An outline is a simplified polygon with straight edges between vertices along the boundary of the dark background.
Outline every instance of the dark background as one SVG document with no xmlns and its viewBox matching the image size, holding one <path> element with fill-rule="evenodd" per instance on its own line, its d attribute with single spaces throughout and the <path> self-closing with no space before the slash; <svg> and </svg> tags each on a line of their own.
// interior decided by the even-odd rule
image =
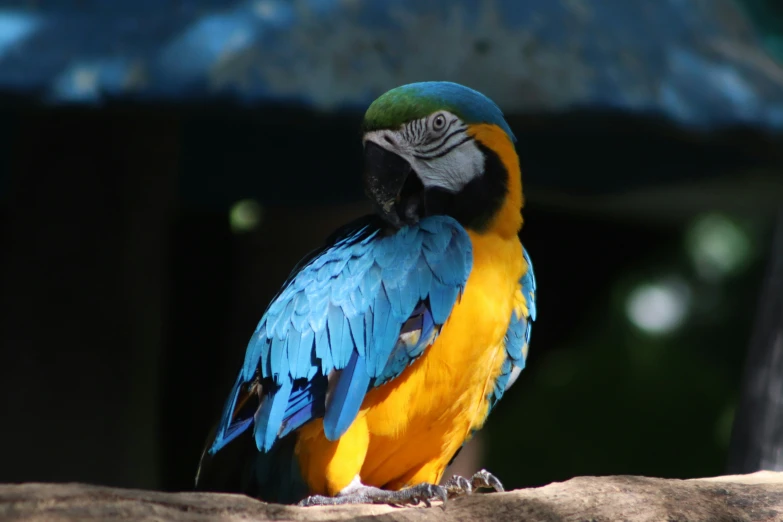
<svg viewBox="0 0 783 522">
<path fill-rule="evenodd" d="M 9 92 L 2 98 L 0 125 L 0 481 L 80 481 L 123 486 L 189 490 L 208 429 L 216 419 L 257 321 L 296 261 L 341 224 L 366 211 L 359 183 L 361 110 L 310 110 L 292 102 L 237 104 L 225 99 L 160 103 L 107 99 L 97 106 L 41 106 L 32 95 Z M 511 487 L 538 485 L 583 474 L 640 474 L 674 478 L 723 474 L 747 350 L 772 249 L 775 215 L 783 205 L 783 149 L 778 132 L 750 121 L 692 127 L 674 117 L 607 108 L 575 107 L 564 110 L 511 111 L 508 119 L 517 136 L 527 202 L 522 240 L 533 258 L 539 287 L 538 310 L 527 367 L 458 465 L 468 473 L 484 465 Z M 762 15 L 761 35 L 777 35 L 773 16 Z"/>
</svg>

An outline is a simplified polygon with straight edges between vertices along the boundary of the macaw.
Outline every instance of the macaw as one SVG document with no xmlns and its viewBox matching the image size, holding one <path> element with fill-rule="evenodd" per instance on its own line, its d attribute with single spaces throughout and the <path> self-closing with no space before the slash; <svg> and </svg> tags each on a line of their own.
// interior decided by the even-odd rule
<svg viewBox="0 0 783 522">
<path fill-rule="evenodd" d="M 470 479 L 456 476 L 439 486 L 448 463 L 486 420 L 489 412 L 524 369 L 535 311 L 536 285 L 530 258 L 519 240 L 523 199 L 519 161 L 514 144 L 516 140 L 499 107 L 482 93 L 451 82 L 420 82 L 394 88 L 378 98 L 368 107 L 363 121 L 364 188 L 376 211 L 341 228 L 319 249 L 300 262 L 266 310 L 247 346 L 244 362 L 202 456 L 196 479 L 197 488 L 242 492 L 267 501 L 311 505 L 355 503 L 416 504 L 468 493 L 481 486 L 502 491 L 501 481 L 483 469 Z"/>
</svg>

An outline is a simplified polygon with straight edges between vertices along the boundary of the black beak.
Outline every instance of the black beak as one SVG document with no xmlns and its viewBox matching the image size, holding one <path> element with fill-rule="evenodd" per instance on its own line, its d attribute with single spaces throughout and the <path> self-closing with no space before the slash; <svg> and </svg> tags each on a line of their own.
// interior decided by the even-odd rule
<svg viewBox="0 0 783 522">
<path fill-rule="evenodd" d="M 366 194 L 374 204 L 376 211 L 385 221 L 398 228 L 416 222 L 421 218 L 424 207 L 424 188 L 411 166 L 405 159 L 368 140 L 365 145 L 364 185 Z"/>
</svg>

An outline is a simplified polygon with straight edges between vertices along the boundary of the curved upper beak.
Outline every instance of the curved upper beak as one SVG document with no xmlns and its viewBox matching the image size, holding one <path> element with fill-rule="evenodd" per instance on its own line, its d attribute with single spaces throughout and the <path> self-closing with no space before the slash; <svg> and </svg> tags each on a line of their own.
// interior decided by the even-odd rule
<svg viewBox="0 0 783 522">
<path fill-rule="evenodd" d="M 409 162 L 399 155 L 382 147 L 371 141 L 366 141 L 364 151 L 364 183 L 365 191 L 381 217 L 392 225 L 398 227 L 418 221 L 419 200 L 423 191 L 414 191 L 418 193 L 404 193 L 407 186 L 419 180 Z"/>
</svg>

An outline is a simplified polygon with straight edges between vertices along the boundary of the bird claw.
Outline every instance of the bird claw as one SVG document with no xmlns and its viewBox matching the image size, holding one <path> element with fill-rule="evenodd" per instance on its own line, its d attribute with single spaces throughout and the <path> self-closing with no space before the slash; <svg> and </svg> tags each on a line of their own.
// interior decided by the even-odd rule
<svg viewBox="0 0 783 522">
<path fill-rule="evenodd" d="M 503 492 L 504 488 L 499 480 L 492 474 L 482 469 L 473 475 L 470 479 L 457 475 L 452 476 L 443 486 L 426 483 L 396 491 L 362 485 L 348 493 L 332 497 L 319 495 L 309 496 L 297 504 L 304 507 L 315 506 L 330 506 L 348 504 L 385 504 L 405 506 L 413 506 L 423 503 L 430 508 L 433 500 L 440 500 L 445 504 L 448 499 L 471 494 L 479 489 L 493 489 L 497 492 Z"/>
<path fill-rule="evenodd" d="M 342 499 L 342 497 L 331 497 L 319 495 L 313 495 L 307 497 L 299 502 L 297 505 L 301 507 L 321 506 L 332 505 L 337 505 L 340 503 L 337 501 Z"/>
<path fill-rule="evenodd" d="M 445 487 L 449 493 L 449 497 L 452 498 L 464 495 L 471 495 L 475 490 L 482 489 L 493 489 L 497 492 L 503 492 L 504 490 L 501 482 L 492 474 L 482 469 L 474 474 L 470 480 L 464 477 L 458 475 L 454 475 L 446 482 Z"/>
<path fill-rule="evenodd" d="M 473 489 L 493 489 L 497 492 L 504 492 L 504 488 L 501 482 L 494 475 L 483 469 L 474 474 L 471 480 Z"/>
<path fill-rule="evenodd" d="M 444 486 L 447 490 L 450 498 L 452 498 L 463 495 L 471 495 L 473 488 L 471 481 L 464 477 L 459 475 L 453 475 L 446 483 Z"/>
<path fill-rule="evenodd" d="M 429 508 L 433 500 L 440 500 L 445 503 L 448 498 L 448 492 L 445 487 L 427 483 L 422 484 L 396 491 L 386 490 L 368 486 L 364 486 L 347 494 L 333 497 L 318 495 L 309 496 L 297 504 L 302 507 L 319 506 L 328 506 L 348 504 L 368 504 L 413 505 L 417 505 L 422 502 Z"/>
<path fill-rule="evenodd" d="M 431 500 L 440 500 L 445 503 L 448 499 L 448 493 L 445 487 L 428 483 L 424 483 L 413 487 L 408 488 L 395 492 L 404 494 L 400 498 L 402 504 L 408 503 L 416 506 L 419 502 L 423 502 L 427 507 L 431 507 Z"/>
</svg>

